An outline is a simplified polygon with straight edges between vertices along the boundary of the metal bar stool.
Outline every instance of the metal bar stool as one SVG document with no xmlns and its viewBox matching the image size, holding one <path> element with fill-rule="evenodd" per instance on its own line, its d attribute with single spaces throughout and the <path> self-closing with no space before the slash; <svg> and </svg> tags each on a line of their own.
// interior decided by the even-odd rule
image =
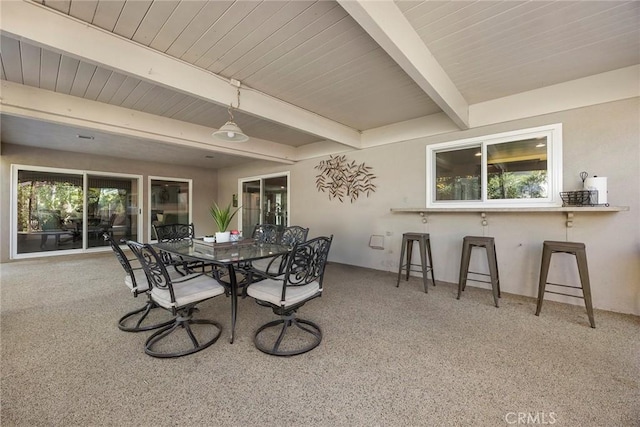
<svg viewBox="0 0 640 427">
<path fill-rule="evenodd" d="M 595 329 L 595 324 L 593 312 L 587 261 L 585 243 L 554 241 L 544 241 L 539 282 L 538 296 L 536 312 L 536 316 L 539 316 L 541 309 L 545 292 L 551 293 L 584 299 L 588 317 L 591 327 Z M 552 253 L 566 253 L 575 255 L 581 283 L 581 286 L 574 286 L 563 284 L 552 283 L 547 281 Z M 547 284 L 555 286 L 578 289 L 582 289 L 583 297 L 556 291 L 544 290 Z"/>
<path fill-rule="evenodd" d="M 423 279 L 425 293 L 428 293 L 428 284 L 427 273 L 431 272 L 431 279 L 434 287 L 436 283 L 432 266 L 433 261 L 430 243 L 430 237 L 428 233 L 404 233 L 402 243 L 399 268 L 396 287 L 399 287 L 400 279 L 404 268 L 406 271 L 406 276 L 405 280 L 408 282 L 410 271 L 421 272 Z M 414 241 L 418 241 L 420 251 L 421 261 L 420 265 L 411 263 L 413 246 Z M 403 263 L 406 250 L 406 263 Z M 418 267 L 419 265 L 420 269 L 412 269 L 412 267 Z"/>
<path fill-rule="evenodd" d="M 462 291 L 466 288 L 466 284 L 467 280 L 491 284 L 495 306 L 499 308 L 498 301 L 501 296 L 500 290 L 498 266 L 494 237 L 465 236 L 463 240 L 463 244 L 459 278 L 457 299 L 460 299 Z M 471 252 L 474 247 L 481 247 L 485 248 L 487 256 L 489 270 L 489 274 L 469 271 L 469 267 Z M 468 274 L 480 275 L 489 277 L 490 281 L 468 278 Z"/>
</svg>

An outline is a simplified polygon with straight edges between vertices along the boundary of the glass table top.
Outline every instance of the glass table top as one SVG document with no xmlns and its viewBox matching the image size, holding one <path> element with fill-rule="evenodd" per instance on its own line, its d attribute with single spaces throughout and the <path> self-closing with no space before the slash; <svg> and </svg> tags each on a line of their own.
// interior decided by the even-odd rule
<svg viewBox="0 0 640 427">
<path fill-rule="evenodd" d="M 208 262 L 216 262 L 224 264 L 240 262 L 272 257 L 289 252 L 291 248 L 289 246 L 274 244 L 258 243 L 251 239 L 247 239 L 239 242 L 219 243 L 210 243 L 197 239 L 168 242 L 156 243 L 152 245 L 154 248 L 174 254 Z"/>
</svg>

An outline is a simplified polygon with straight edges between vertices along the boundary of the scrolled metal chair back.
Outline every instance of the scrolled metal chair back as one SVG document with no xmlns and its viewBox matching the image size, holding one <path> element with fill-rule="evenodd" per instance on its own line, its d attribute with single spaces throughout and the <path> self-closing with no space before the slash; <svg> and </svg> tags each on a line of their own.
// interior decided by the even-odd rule
<svg viewBox="0 0 640 427">
<path fill-rule="evenodd" d="M 170 277 L 158 253 L 148 244 L 143 244 L 132 241 L 126 241 L 127 245 L 136 256 L 145 271 L 150 288 L 167 289 L 170 291 L 172 301 L 175 301 L 175 297 Z"/>
<path fill-rule="evenodd" d="M 291 226 L 284 229 L 280 239 L 280 244 L 288 246 L 292 246 L 305 242 L 307 239 L 309 228 L 305 228 L 298 226 Z"/>
<path fill-rule="evenodd" d="M 283 301 L 285 298 L 286 287 L 293 286 L 302 286 L 310 283 L 314 281 L 318 281 L 321 290 L 325 267 L 333 236 L 328 237 L 318 237 L 295 246 L 289 255 L 285 272 L 285 285 L 283 289 Z"/>
<path fill-rule="evenodd" d="M 255 226 L 252 234 L 252 238 L 261 243 L 274 244 L 278 242 L 279 235 L 277 226 L 273 224 L 259 224 Z"/>
<path fill-rule="evenodd" d="M 122 266 L 126 273 L 131 276 L 134 285 L 135 287 L 135 278 L 133 273 L 133 269 L 128 259 L 124 253 L 115 240 L 111 237 L 109 233 L 105 232 L 103 235 L 104 240 L 108 242 L 112 249 L 116 257 Z"/>
<path fill-rule="evenodd" d="M 189 224 L 175 224 L 157 225 L 153 225 L 157 238 L 159 242 L 170 242 L 193 238 L 195 234 L 195 228 L 193 223 Z"/>
</svg>

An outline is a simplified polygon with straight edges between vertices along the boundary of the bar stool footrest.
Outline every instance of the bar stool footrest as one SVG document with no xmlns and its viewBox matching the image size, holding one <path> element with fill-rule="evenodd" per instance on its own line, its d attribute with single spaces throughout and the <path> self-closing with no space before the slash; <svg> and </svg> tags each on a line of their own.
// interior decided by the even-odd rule
<svg viewBox="0 0 640 427">
<path fill-rule="evenodd" d="M 433 270 L 432 267 L 428 267 L 424 269 L 421 268 L 419 264 L 412 264 L 408 267 L 410 272 L 422 272 L 427 273 Z M 401 269 L 407 269 L 407 265 L 405 264 L 401 266 Z"/>
<path fill-rule="evenodd" d="M 575 298 L 584 299 L 584 296 L 574 295 L 560 292 L 545 290 L 545 293 L 550 293 L 554 294 L 567 296 Z M 576 288 L 579 289 L 581 288 Z"/>
<path fill-rule="evenodd" d="M 584 289 L 580 286 L 576 286 L 563 284 L 554 283 L 550 282 L 546 282 L 546 285 L 551 285 L 564 287 L 578 289 Z"/>
</svg>

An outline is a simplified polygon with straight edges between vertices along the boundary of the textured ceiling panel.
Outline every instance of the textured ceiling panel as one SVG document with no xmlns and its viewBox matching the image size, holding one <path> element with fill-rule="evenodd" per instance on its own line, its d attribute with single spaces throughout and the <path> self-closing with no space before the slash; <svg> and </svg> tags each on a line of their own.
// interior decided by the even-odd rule
<svg viewBox="0 0 640 427">
<path fill-rule="evenodd" d="M 469 103 L 476 103 L 637 64 L 640 60 L 638 45 L 640 38 L 640 4 L 635 1 L 601 1 L 515 2 L 457 2 L 397 3 L 410 22 Z"/>
<path fill-rule="evenodd" d="M 326 0 L 265 1 L 201 0 L 40 0 L 28 3 L 51 14 L 62 15 L 113 34 L 123 44 L 135 43 L 140 54 L 150 50 L 183 66 L 204 70 L 203 76 L 240 80 L 243 87 L 268 100 L 281 100 L 285 112 L 288 104 L 306 110 L 301 120 L 329 119 L 355 133 L 437 113 L 442 110 L 369 34 L 337 2 Z M 404 1 L 394 2 L 405 19 L 393 19 L 394 26 L 411 26 L 435 60 L 469 105 L 640 63 L 640 1 Z M 131 71 L 109 60 L 93 62 L 62 49 L 43 47 L 19 35 L 3 32 L 0 38 L 0 75 L 3 80 L 216 129 L 229 119 L 227 100 L 222 94 L 201 95 Z M 294 148 L 328 139 L 319 128 L 304 127 L 296 122 L 233 111 L 235 121 L 248 135 Z M 75 142 L 75 131 L 49 124 L 38 126 L 36 121 L 2 115 L 3 139 L 19 143 L 21 128 L 30 144 L 35 144 L 37 132 L 43 132 L 49 145 L 70 148 Z M 184 148 L 172 154 L 187 162 L 203 157 L 201 152 L 191 156 Z M 233 163 L 231 156 L 222 156 L 215 167 Z M 112 137 L 116 152 L 125 155 L 125 144 L 118 145 Z M 153 146 L 135 139 L 137 146 L 147 149 Z M 205 88 L 212 81 L 203 78 L 197 82 Z"/>
</svg>

